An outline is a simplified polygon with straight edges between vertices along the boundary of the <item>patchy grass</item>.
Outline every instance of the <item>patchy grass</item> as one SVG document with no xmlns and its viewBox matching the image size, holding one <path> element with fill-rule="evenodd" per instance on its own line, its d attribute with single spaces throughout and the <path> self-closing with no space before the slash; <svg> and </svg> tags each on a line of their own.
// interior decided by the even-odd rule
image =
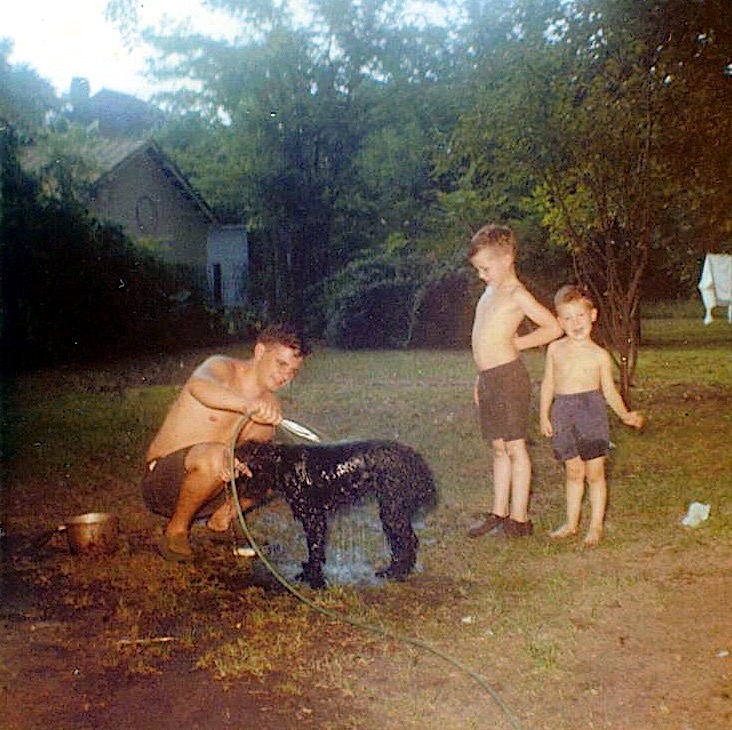
<svg viewBox="0 0 732 730">
<path fill-rule="evenodd" d="M 530 447 L 534 469 L 532 513 L 537 533 L 533 539 L 511 542 L 464 537 L 473 512 L 490 505 L 490 456 L 478 433 L 472 402 L 473 366 L 468 352 L 315 352 L 297 381 L 284 392 L 285 414 L 337 439 L 362 436 L 397 438 L 419 449 L 434 468 L 441 500 L 420 531 L 419 573 L 405 583 L 370 586 L 335 586 L 321 593 L 301 590 L 324 611 L 315 611 L 282 589 L 259 562 L 234 559 L 228 547 L 196 544 L 200 560 L 192 565 L 165 565 L 154 552 L 154 540 L 163 523 L 144 510 L 137 482 L 144 450 L 181 383 L 205 352 L 169 361 L 87 371 L 35 373 L 14 382 L 8 390 L 4 527 L 12 548 L 77 512 L 109 510 L 121 516 L 122 547 L 116 555 L 96 560 L 69 557 L 61 534 L 34 555 L 11 555 L 12 578 L 42 600 L 35 618 L 65 623 L 56 643 L 68 651 L 92 626 L 103 666 L 132 678 L 157 675 L 181 660 L 230 687 L 245 680 L 287 699 L 334 692 L 342 710 L 311 720 L 319 728 L 508 728 L 507 718 L 470 676 L 394 636 L 430 643 L 489 679 L 526 729 L 699 727 L 722 728 L 732 716 L 723 665 L 711 659 L 729 637 L 717 616 L 728 603 L 732 514 L 729 499 L 729 442 L 732 396 L 732 326 L 720 320 L 704 328 L 699 318 L 646 320 L 633 405 L 647 412 L 648 422 L 641 434 L 625 428 L 611 415 L 614 449 L 609 460 L 610 501 L 605 539 L 595 551 L 582 549 L 580 541 L 552 542 L 545 534 L 564 519 L 562 468 L 553 461 L 549 444 L 533 426 Z M 298 530 L 280 503 L 252 516 L 254 535 L 291 556 L 303 547 L 286 541 Z M 678 525 L 690 501 L 711 503 L 711 519 L 696 531 Z M 544 365 L 541 352 L 526 357 L 536 388 Z M 309 721 L 310 704 L 297 715 L 300 723 Z M 704 628 L 696 645 L 685 642 Z M 697 605 L 690 597 L 705 590 Z"/>
</svg>

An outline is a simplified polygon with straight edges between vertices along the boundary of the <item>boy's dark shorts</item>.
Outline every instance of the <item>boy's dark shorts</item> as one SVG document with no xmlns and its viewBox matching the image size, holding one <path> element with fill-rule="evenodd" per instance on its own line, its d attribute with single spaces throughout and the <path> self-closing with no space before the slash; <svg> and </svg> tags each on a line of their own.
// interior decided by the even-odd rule
<svg viewBox="0 0 732 730">
<path fill-rule="evenodd" d="M 176 506 L 181 485 L 186 474 L 185 461 L 188 453 L 192 447 L 186 447 L 147 463 L 143 474 L 142 485 L 143 498 L 148 509 L 153 512 L 168 517 L 172 516 Z M 210 516 L 226 499 L 226 491 L 222 486 L 222 492 L 201 507 L 196 514 L 195 519 Z"/>
<path fill-rule="evenodd" d="M 478 378 L 478 394 L 479 414 L 482 436 L 486 439 L 492 441 L 500 439 L 507 441 L 526 439 L 528 428 L 531 397 L 531 381 L 523 361 L 517 360 L 480 372 Z"/>
<path fill-rule="evenodd" d="M 563 462 L 579 456 L 584 462 L 607 455 L 609 448 L 609 425 L 604 397 L 599 390 L 556 396 L 552 406 L 551 418 L 553 431 L 552 444 L 555 458 Z"/>
</svg>

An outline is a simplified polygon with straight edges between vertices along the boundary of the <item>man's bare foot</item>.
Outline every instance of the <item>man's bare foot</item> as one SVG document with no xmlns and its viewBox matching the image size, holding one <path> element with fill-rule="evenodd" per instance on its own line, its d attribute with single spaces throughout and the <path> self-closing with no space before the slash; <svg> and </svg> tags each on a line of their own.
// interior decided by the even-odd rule
<svg viewBox="0 0 732 730">
<path fill-rule="evenodd" d="M 212 532 L 224 533 L 228 533 L 234 514 L 234 510 L 228 500 L 215 510 L 210 516 L 206 523 L 206 528 Z"/>
<path fill-rule="evenodd" d="M 583 544 L 588 547 L 593 547 L 597 545 L 600 541 L 602 533 L 602 529 L 595 529 L 591 528 L 588 532 L 587 535 L 583 541 Z"/>
<path fill-rule="evenodd" d="M 554 539 L 562 539 L 576 535 L 577 530 L 566 524 L 564 524 L 558 528 L 550 533 L 550 537 Z"/>
<path fill-rule="evenodd" d="M 222 520 L 214 521 L 216 520 L 209 519 L 206 524 L 206 527 L 209 531 L 219 533 L 228 533 L 230 525 L 230 520 L 226 523 Z"/>
</svg>

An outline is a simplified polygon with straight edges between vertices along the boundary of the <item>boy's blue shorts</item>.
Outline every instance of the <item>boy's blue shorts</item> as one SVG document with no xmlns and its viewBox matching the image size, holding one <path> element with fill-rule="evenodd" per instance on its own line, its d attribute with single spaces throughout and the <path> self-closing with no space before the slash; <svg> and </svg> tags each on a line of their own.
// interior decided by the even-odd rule
<svg viewBox="0 0 732 730">
<path fill-rule="evenodd" d="M 579 456 L 584 462 L 607 455 L 609 448 L 609 425 L 604 397 L 599 390 L 556 396 L 552 406 L 551 419 L 553 431 L 552 444 L 555 458 L 563 462 Z"/>
</svg>

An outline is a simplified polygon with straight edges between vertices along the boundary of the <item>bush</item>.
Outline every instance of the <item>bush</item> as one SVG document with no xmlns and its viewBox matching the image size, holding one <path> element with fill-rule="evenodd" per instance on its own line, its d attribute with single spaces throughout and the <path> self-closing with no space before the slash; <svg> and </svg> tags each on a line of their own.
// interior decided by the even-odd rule
<svg viewBox="0 0 732 730">
<path fill-rule="evenodd" d="M 132 244 L 118 227 L 100 224 L 72 201 L 43 200 L 39 193 L 37 183 L 6 162 L 3 183 L 0 264 L 2 275 L 3 321 L 3 368 L 15 370 L 36 366 L 95 360 L 144 351 L 169 351 L 183 347 L 206 345 L 222 337 L 225 331 L 217 314 L 207 310 L 193 283 L 180 279 L 180 272 Z"/>
<path fill-rule="evenodd" d="M 324 283 L 319 302 L 326 314 L 325 337 L 330 346 L 346 349 L 404 348 L 410 342 L 415 298 L 425 278 L 426 262 L 419 257 L 411 256 L 404 257 L 382 253 L 369 258 L 360 259 L 350 264 L 341 272 Z"/>
<path fill-rule="evenodd" d="M 449 271 L 427 282 L 420 291 L 416 301 L 410 346 L 417 348 L 442 348 L 457 349 L 469 346 L 473 315 L 473 296 L 471 283 L 472 279 L 465 271 Z"/>
</svg>

